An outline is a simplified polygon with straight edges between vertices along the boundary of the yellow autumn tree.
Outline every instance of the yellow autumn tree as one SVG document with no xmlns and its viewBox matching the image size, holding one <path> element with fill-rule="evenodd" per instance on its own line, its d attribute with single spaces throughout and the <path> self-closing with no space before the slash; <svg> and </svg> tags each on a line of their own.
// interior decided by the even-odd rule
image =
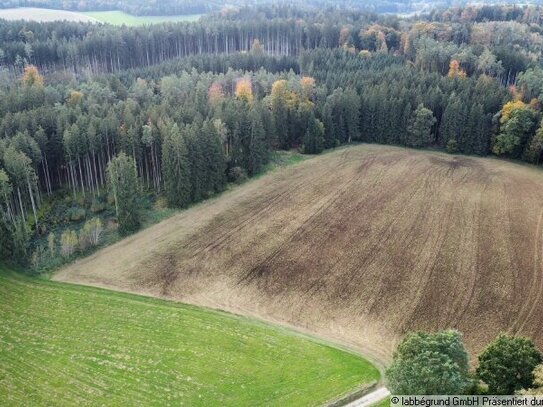
<svg viewBox="0 0 543 407">
<path fill-rule="evenodd" d="M 316 81 L 313 77 L 305 76 L 304 75 L 301 79 L 301 83 L 304 96 L 308 99 L 309 99 L 313 96 L 315 88 Z"/>
<path fill-rule="evenodd" d="M 242 78 L 237 81 L 236 86 L 235 93 L 236 97 L 249 103 L 253 101 L 254 96 L 253 98 L 252 85 L 251 80 L 248 78 Z"/>
<path fill-rule="evenodd" d="M 44 78 L 39 72 L 38 68 L 34 65 L 27 65 L 24 70 L 23 75 L 21 79 L 22 83 L 26 86 L 32 87 L 33 86 L 40 87 L 44 87 Z"/>
<path fill-rule="evenodd" d="M 79 91 L 75 90 L 72 90 L 67 100 L 68 105 L 72 107 L 73 107 L 79 104 L 83 98 L 83 93 Z"/>
<path fill-rule="evenodd" d="M 272 84 L 271 95 L 271 100 L 272 110 L 277 110 L 286 107 L 288 103 L 289 95 L 287 80 L 281 79 L 276 81 Z"/>
<path fill-rule="evenodd" d="M 464 78 L 467 76 L 465 71 L 461 69 L 460 63 L 458 60 L 454 59 L 450 62 L 449 68 L 448 77 L 453 78 Z"/>
<path fill-rule="evenodd" d="M 511 116 L 514 111 L 520 109 L 524 109 L 528 107 L 522 100 L 515 100 L 513 101 L 507 102 L 503 107 L 501 113 L 500 122 L 503 124 L 507 122 Z"/>
<path fill-rule="evenodd" d="M 532 98 L 529 104 L 530 108 L 531 108 L 535 111 L 540 111 L 541 109 L 541 102 L 536 98 Z"/>
</svg>

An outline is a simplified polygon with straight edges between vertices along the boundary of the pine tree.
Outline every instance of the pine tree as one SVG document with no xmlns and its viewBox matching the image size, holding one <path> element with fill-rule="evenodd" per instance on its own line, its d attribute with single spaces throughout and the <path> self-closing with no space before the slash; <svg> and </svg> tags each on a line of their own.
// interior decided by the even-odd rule
<svg viewBox="0 0 543 407">
<path fill-rule="evenodd" d="M 5 260 L 10 260 L 14 258 L 14 233 L 13 226 L 8 220 L 5 216 L 0 215 L 0 261 Z"/>
<path fill-rule="evenodd" d="M 190 203 L 191 191 L 192 188 L 190 180 L 190 164 L 185 140 L 177 124 L 173 124 L 169 128 L 164 137 L 162 148 L 162 169 L 165 195 L 169 205 L 173 207 L 185 207 Z"/>
<path fill-rule="evenodd" d="M 444 147 L 450 139 L 454 139 L 458 142 L 460 141 L 465 123 L 465 117 L 462 113 L 462 103 L 459 97 L 454 92 L 450 97 L 444 111 L 439 129 L 439 144 Z M 464 147 L 460 144 L 460 150 Z"/>
<path fill-rule="evenodd" d="M 261 171 L 266 163 L 269 161 L 269 151 L 266 139 L 266 136 L 262 120 L 262 107 L 260 104 L 256 104 L 250 111 L 250 125 L 249 144 L 247 166 L 248 175 L 253 175 Z"/>
<path fill-rule="evenodd" d="M 428 146 L 433 142 L 432 127 L 437 121 L 433 115 L 432 111 L 426 108 L 421 103 L 413 113 L 408 130 L 408 146 L 415 147 L 423 147 Z"/>
<path fill-rule="evenodd" d="M 278 143 L 280 148 L 286 149 L 290 147 L 289 126 L 288 127 L 289 119 L 289 115 L 287 103 L 287 80 L 279 80 L 273 83 L 270 97 L 271 103 L 271 110 L 273 119 L 274 127 L 276 134 L 275 138 Z"/>
<path fill-rule="evenodd" d="M 116 210 L 119 226 L 119 233 L 125 235 L 135 231 L 139 228 L 140 224 L 139 197 L 139 187 L 137 174 L 133 159 L 124 153 L 121 153 L 110 161 L 107 168 L 109 187 L 114 196 Z"/>
<path fill-rule="evenodd" d="M 226 180 L 225 173 L 226 164 L 224 155 L 222 151 L 221 141 L 216 128 L 211 121 L 205 121 L 202 127 L 201 136 L 203 148 L 208 184 L 207 182 L 206 191 L 210 194 L 222 191 L 224 188 Z"/>
<path fill-rule="evenodd" d="M 315 118 L 315 116 L 312 112 L 309 117 L 307 126 L 307 130 L 304 137 L 303 150 L 305 154 L 316 154 L 320 153 L 323 149 L 324 143 L 324 126 L 322 122 Z"/>
<path fill-rule="evenodd" d="M 190 198 L 192 202 L 197 202 L 203 199 L 206 194 L 208 182 L 208 176 L 204 159 L 205 151 L 205 147 L 203 144 L 203 138 L 201 135 L 201 122 L 198 121 L 187 127 L 185 133 L 184 133 L 190 172 L 189 178 L 191 186 L 191 191 Z"/>
</svg>

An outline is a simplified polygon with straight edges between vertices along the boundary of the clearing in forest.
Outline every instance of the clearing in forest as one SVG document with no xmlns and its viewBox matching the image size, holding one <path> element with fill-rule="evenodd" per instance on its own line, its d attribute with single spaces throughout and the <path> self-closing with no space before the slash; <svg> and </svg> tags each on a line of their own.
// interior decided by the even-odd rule
<svg viewBox="0 0 543 407">
<path fill-rule="evenodd" d="M 380 379 L 378 370 L 357 355 L 313 340 L 290 331 L 232 315 L 166 301 L 97 289 L 57 283 L 21 276 L 0 266 L 0 402 L 1 406 L 143 406 L 148 405 L 195 406 L 318 405 L 361 386 L 368 385 Z"/>
<path fill-rule="evenodd" d="M 104 11 L 100 12 L 88 12 L 82 13 L 85 15 L 101 22 L 116 25 L 136 26 L 169 22 L 193 22 L 199 20 L 202 15 L 200 14 L 183 15 L 163 16 L 136 16 L 119 11 Z"/>
<path fill-rule="evenodd" d="M 470 351 L 476 353 L 501 331 L 532 336 L 543 347 L 543 173 L 538 169 L 495 159 L 458 156 L 385 146 L 361 145 L 337 150 L 275 171 L 188 210 L 75 263 L 55 274 L 54 279 L 148 294 L 219 308 L 291 325 L 355 346 L 385 361 L 399 338 L 409 330 L 456 328 L 463 332 Z"/>
</svg>

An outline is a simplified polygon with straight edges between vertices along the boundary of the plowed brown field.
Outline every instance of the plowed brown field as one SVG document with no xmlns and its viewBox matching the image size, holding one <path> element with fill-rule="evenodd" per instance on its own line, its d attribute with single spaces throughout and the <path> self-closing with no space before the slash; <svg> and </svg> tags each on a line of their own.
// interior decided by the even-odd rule
<svg viewBox="0 0 543 407">
<path fill-rule="evenodd" d="M 57 272 L 55 279 L 176 299 L 190 303 L 209 306 L 295 326 L 350 345 L 386 362 L 400 336 L 414 329 L 432 330 L 453 327 L 462 331 L 471 351 L 476 353 L 501 330 L 533 336 L 543 346 L 543 171 L 494 159 L 471 158 L 390 147 L 367 145 L 342 149 L 276 171 L 186 211 Z"/>
</svg>

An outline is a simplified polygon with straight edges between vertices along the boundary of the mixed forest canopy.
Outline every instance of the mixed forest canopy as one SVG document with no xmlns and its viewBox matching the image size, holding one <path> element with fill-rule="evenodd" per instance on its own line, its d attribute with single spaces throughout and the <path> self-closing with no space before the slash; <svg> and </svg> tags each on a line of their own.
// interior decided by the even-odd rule
<svg viewBox="0 0 543 407">
<path fill-rule="evenodd" d="M 540 124 L 543 95 L 543 70 L 540 65 L 543 48 L 542 8 L 534 6 L 469 7 L 435 11 L 424 17 L 401 18 L 357 10 L 259 6 L 216 12 L 196 23 L 163 24 L 133 28 L 94 24 L 7 22 L 0 24 L 0 250 L 2 258 L 30 262 L 39 270 L 52 258 L 66 258 L 101 244 L 101 237 L 108 231 L 125 234 L 139 228 L 142 202 L 161 207 L 182 208 L 225 190 L 228 182 L 239 182 L 264 170 L 274 150 L 298 149 L 311 155 L 345 143 L 368 142 L 423 148 L 440 148 L 452 153 L 501 156 L 540 165 L 543 148 L 543 129 Z"/>
</svg>

